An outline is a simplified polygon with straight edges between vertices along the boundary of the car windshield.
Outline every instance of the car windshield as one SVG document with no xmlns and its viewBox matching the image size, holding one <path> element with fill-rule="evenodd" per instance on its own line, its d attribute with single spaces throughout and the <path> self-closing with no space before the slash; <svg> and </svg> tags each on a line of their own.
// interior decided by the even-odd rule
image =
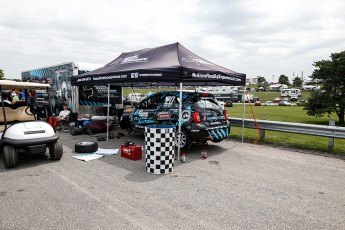
<svg viewBox="0 0 345 230">
<path fill-rule="evenodd" d="M 222 109 L 214 98 L 200 97 L 201 98 L 196 98 L 195 102 L 194 100 L 194 105 L 196 109 L 215 109 L 220 110 Z"/>
</svg>

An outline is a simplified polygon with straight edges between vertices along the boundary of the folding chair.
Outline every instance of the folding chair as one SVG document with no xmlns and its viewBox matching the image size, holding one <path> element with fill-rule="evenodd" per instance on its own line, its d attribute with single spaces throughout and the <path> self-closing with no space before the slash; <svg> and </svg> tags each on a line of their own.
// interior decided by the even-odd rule
<svg viewBox="0 0 345 230">
<path fill-rule="evenodd" d="M 57 128 L 58 131 L 67 132 L 73 131 L 75 127 L 79 126 L 77 125 L 78 119 L 77 121 L 78 116 L 78 113 L 70 113 L 69 115 L 64 118 L 66 119 L 61 119 L 58 121 Z"/>
</svg>

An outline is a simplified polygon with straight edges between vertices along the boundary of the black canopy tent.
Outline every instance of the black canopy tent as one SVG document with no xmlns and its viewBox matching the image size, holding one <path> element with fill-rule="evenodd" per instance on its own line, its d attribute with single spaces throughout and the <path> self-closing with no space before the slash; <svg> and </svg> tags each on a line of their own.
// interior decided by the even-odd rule
<svg viewBox="0 0 345 230">
<path fill-rule="evenodd" d="M 72 78 L 72 85 L 94 85 L 115 84 L 125 86 L 135 86 L 146 85 L 142 83 L 150 83 L 155 82 L 158 86 L 159 84 L 170 85 L 174 85 L 182 82 L 185 85 L 208 85 L 212 86 L 217 85 L 245 85 L 246 75 L 225 68 L 212 63 L 202 58 L 191 52 L 179 43 L 176 43 L 154 48 L 148 48 L 131 52 L 123 53 L 114 60 L 104 66 L 93 71 L 76 76 Z"/>
<path fill-rule="evenodd" d="M 189 86 L 205 86 L 203 85 L 214 86 L 220 85 L 245 86 L 246 75 L 225 68 L 210 62 L 193 53 L 178 43 L 171 44 L 154 48 L 148 48 L 131 52 L 123 53 L 114 60 L 104 66 L 93 71 L 72 77 L 72 85 L 76 86 L 81 85 L 113 85 L 139 87 L 145 87 L 153 84 L 158 86 L 162 85 L 166 86 L 168 85 L 175 86 L 180 83 L 180 103 L 182 100 L 182 85 Z M 181 124 L 179 121 L 179 134 L 181 131 Z M 180 104 L 180 117 L 181 115 L 181 102 Z M 179 147 L 178 149 L 178 157 L 179 155 Z"/>
</svg>

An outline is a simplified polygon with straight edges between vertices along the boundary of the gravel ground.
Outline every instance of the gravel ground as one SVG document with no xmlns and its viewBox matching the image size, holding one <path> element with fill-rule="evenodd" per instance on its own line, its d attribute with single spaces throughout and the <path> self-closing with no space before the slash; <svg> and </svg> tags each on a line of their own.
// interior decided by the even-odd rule
<svg viewBox="0 0 345 230">
<path fill-rule="evenodd" d="M 121 157 L 120 154 L 86 162 L 73 159 L 75 143 L 82 141 L 96 141 L 96 137 L 83 136 L 72 136 L 66 133 L 59 133 L 64 147 L 64 156 L 59 162 L 50 161 L 48 156 L 33 156 L 21 158 L 18 167 L 7 171 L 0 164 L 0 229 L 185 229 L 345 229 L 345 164 L 344 160 L 271 147 L 237 142 L 231 140 L 208 144 L 208 159 L 201 159 L 202 147 L 196 144 L 187 155 L 186 163 L 176 162 L 173 173 L 162 175 L 157 175 L 145 172 L 145 160 L 132 161 Z M 144 136 L 130 134 L 123 137 L 97 143 L 102 148 L 117 148 L 128 139 L 139 145 L 144 145 Z"/>
</svg>

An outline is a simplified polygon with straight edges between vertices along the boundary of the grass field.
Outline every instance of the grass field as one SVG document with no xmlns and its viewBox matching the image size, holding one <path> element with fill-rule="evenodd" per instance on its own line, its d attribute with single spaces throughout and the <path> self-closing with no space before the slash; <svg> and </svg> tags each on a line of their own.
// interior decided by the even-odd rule
<svg viewBox="0 0 345 230">
<path fill-rule="evenodd" d="M 319 118 L 312 117 L 307 115 L 305 110 L 303 110 L 303 106 L 257 106 L 246 104 L 244 111 L 245 111 L 245 118 L 251 119 L 255 118 L 261 120 L 268 120 L 288 122 L 304 123 L 309 124 L 328 125 L 329 120 L 335 120 L 337 126 L 338 117 L 334 114 L 330 117 L 326 116 Z M 228 113 L 230 117 L 242 118 L 243 110 L 243 104 L 234 104 L 234 107 L 227 107 Z"/>
<path fill-rule="evenodd" d="M 254 106 L 250 107 L 247 103 L 245 109 L 245 118 L 252 119 L 256 118 L 258 120 L 270 120 L 277 121 L 301 123 L 323 125 L 328 125 L 329 120 L 335 120 L 337 125 L 338 119 L 336 115 L 329 117 L 316 118 L 307 115 L 305 110 L 300 106 L 291 106 L 287 107 L 283 106 Z M 335 139 L 334 144 L 334 150 L 328 150 L 328 144 L 329 138 L 306 135 L 271 131 L 266 131 L 264 141 L 258 141 L 258 144 L 262 143 L 280 146 L 292 147 L 300 149 L 305 149 L 313 151 L 322 151 L 332 153 L 339 155 L 345 156 L 345 139 Z M 227 108 L 229 116 L 230 117 L 242 118 L 243 104 L 236 104 L 232 107 Z M 253 142 L 259 140 L 258 131 L 254 129 L 245 129 L 244 134 L 244 141 Z M 242 128 L 232 126 L 230 138 L 241 139 L 242 137 Z"/>
<path fill-rule="evenodd" d="M 258 120 L 267 120 L 299 123 L 323 125 L 328 125 L 329 120 L 335 120 L 337 126 L 338 120 L 337 115 L 333 115 L 330 117 L 326 116 L 319 118 L 308 116 L 302 106 L 256 106 L 252 105 L 251 107 L 246 103 L 245 110 L 245 118 L 252 119 L 256 118 Z M 258 145 L 263 143 L 273 145 L 291 147 L 299 149 L 305 149 L 313 151 L 321 151 L 335 154 L 345 156 L 345 139 L 335 139 L 334 144 L 334 150 L 328 150 L 328 144 L 329 138 L 280 132 L 266 131 L 264 141 L 258 141 Z M 259 97 L 261 102 L 273 101 L 275 97 L 281 97 L 279 92 L 252 92 L 254 96 Z M 234 106 L 227 108 L 229 116 L 230 117 L 242 118 L 243 104 L 234 104 Z M 244 136 L 244 140 L 248 142 L 253 142 L 258 140 L 258 134 L 257 130 L 251 129 L 245 129 Z M 230 138 L 241 139 L 242 137 L 242 128 L 232 127 Z M 160 88 L 142 89 L 134 89 L 135 92 L 145 94 L 150 91 L 155 91 L 174 90 L 174 88 Z M 302 96 L 298 99 L 303 100 L 307 100 L 311 94 L 307 92 L 302 92 Z M 130 88 L 124 88 L 124 95 L 127 95 L 133 90 Z"/>
</svg>

